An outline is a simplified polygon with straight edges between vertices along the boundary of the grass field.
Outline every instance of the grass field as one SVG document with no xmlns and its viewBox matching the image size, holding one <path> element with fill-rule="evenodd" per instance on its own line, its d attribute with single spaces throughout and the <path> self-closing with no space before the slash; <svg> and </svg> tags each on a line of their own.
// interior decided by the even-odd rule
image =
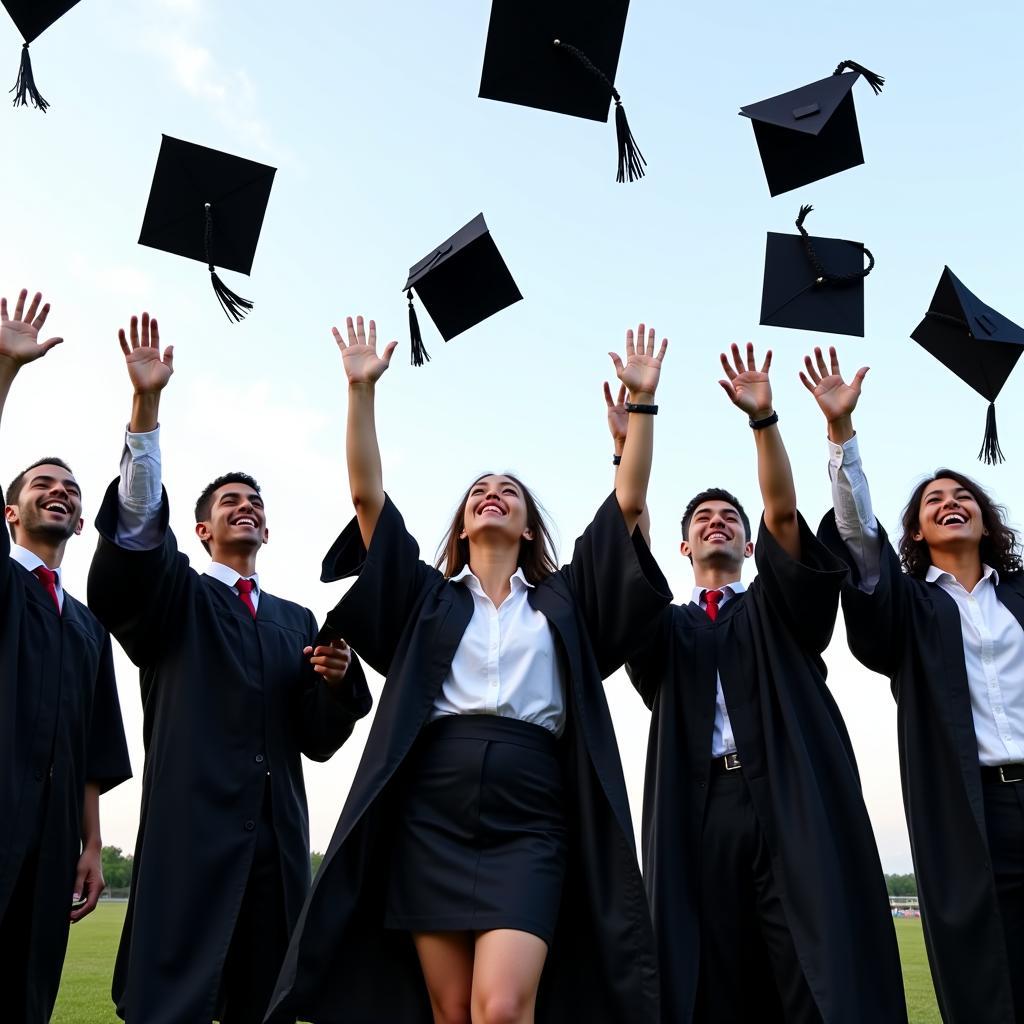
<svg viewBox="0 0 1024 1024">
<path fill-rule="evenodd" d="M 126 908 L 124 903 L 104 903 L 88 918 L 72 928 L 61 991 L 53 1018 L 54 1024 L 113 1024 L 117 1021 L 110 998 L 110 982 L 117 943 Z M 911 1024 L 940 1024 L 925 954 L 920 921 L 911 919 L 896 920 L 896 926 L 902 961 Z M 382 1024 L 401 1024 L 401 1022 L 382 1022 Z"/>
</svg>

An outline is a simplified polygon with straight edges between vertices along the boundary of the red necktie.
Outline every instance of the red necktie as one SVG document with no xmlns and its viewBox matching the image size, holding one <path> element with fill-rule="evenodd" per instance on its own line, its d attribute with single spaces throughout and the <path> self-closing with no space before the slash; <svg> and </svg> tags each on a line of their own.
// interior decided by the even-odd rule
<svg viewBox="0 0 1024 1024">
<path fill-rule="evenodd" d="M 719 605 L 723 596 L 723 590 L 707 590 L 704 595 L 706 603 L 706 612 L 709 618 L 714 622 L 717 618 L 719 609 Z"/>
<path fill-rule="evenodd" d="M 251 597 L 251 593 L 256 587 L 255 582 L 250 579 L 240 578 L 236 581 L 235 588 L 238 590 L 240 599 L 247 608 L 254 619 L 256 618 L 257 612 Z"/>
<path fill-rule="evenodd" d="M 43 566 L 39 566 L 32 572 L 48 592 L 53 601 L 59 616 L 61 613 L 60 602 L 57 593 L 56 587 L 57 573 Z"/>
</svg>

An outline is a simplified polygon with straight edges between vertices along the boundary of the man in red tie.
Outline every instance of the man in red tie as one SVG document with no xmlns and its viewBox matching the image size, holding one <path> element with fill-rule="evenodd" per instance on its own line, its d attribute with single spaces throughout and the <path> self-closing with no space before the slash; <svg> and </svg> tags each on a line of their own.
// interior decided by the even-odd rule
<svg viewBox="0 0 1024 1024">
<path fill-rule="evenodd" d="M 0 529 L 0 823 L 0 981 L 4 1019 L 32 1024 L 48 1022 L 57 994 L 70 924 L 93 911 L 103 888 L 99 796 L 131 775 L 116 688 L 109 635 L 87 609 L 64 590 L 61 566 L 67 542 L 83 530 L 81 488 L 66 463 L 53 457 L 38 460 L 15 477 L 6 491 L 5 518 L 10 534 Z M 5 298 L 0 300 L 0 416 L 18 371 L 59 344 L 61 339 L 38 340 L 49 310 L 37 293 L 26 308 L 27 292 L 21 291 L 12 317 Z"/>
<path fill-rule="evenodd" d="M 195 534 L 211 558 L 202 574 L 192 569 L 169 526 L 170 510 L 161 482 L 158 406 L 173 372 L 173 348 L 161 352 L 157 321 L 144 314 L 119 336 L 134 397 L 119 476 L 109 487 L 96 522 L 101 537 L 88 580 L 90 604 L 140 669 L 146 754 L 141 820 L 134 859 L 132 895 L 115 969 L 113 992 L 118 1014 L 134 1024 L 195 1024 L 215 1017 L 225 1024 L 260 1024 L 310 882 L 307 811 L 300 755 L 326 761 L 341 745 L 372 703 L 360 666 L 342 640 L 317 645 L 317 623 L 311 611 L 266 592 L 256 571 L 257 555 L 269 538 L 264 501 L 255 479 L 244 473 L 227 473 L 205 487 L 195 506 Z"/>
<path fill-rule="evenodd" d="M 770 352 L 759 370 L 750 345 L 744 358 L 734 344 L 731 359 L 724 354 L 722 387 L 752 427 L 764 513 L 755 546 L 748 517 L 734 495 L 720 488 L 705 489 L 688 503 L 683 516 L 681 552 L 692 564 L 696 584 L 689 604 L 668 607 L 626 666 L 634 684 L 652 711 L 643 814 L 644 869 L 662 967 L 662 1018 L 665 1024 L 725 1024 L 737 1021 L 845 1024 L 904 1024 L 906 1017 L 900 967 L 883 876 L 845 727 L 826 685 L 822 654 L 831 638 L 845 569 L 816 539 L 797 510 L 793 478 L 773 406 L 769 376 Z M 749 586 L 740 581 L 744 561 L 753 556 L 760 574 Z M 610 394 L 606 392 L 613 437 L 625 434 Z"/>
</svg>

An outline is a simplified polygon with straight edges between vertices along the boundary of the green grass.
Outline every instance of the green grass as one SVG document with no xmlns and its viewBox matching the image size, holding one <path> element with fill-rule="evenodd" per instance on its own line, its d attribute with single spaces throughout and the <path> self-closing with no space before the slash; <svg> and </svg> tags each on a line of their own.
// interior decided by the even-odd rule
<svg viewBox="0 0 1024 1024">
<path fill-rule="evenodd" d="M 52 1024 L 114 1024 L 117 1020 L 110 997 L 110 981 L 118 940 L 126 909 L 125 903 L 102 903 L 90 917 L 72 927 L 61 989 Z M 924 947 L 920 920 L 900 919 L 895 922 L 903 968 L 911 1024 L 941 1024 L 935 1000 Z"/>
</svg>

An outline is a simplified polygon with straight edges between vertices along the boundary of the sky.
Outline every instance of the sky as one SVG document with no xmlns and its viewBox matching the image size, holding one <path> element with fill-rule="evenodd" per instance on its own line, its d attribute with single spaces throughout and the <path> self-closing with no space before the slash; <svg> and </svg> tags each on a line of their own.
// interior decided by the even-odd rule
<svg viewBox="0 0 1024 1024">
<path fill-rule="evenodd" d="M 1024 19 L 1020 4 L 925 2 L 687 4 L 633 0 L 616 80 L 649 170 L 642 182 L 616 185 L 614 127 L 477 98 L 490 6 L 484 1 L 353 3 L 348 0 L 84 0 L 31 46 L 36 78 L 50 111 L 2 108 L 0 294 L 40 289 L 53 306 L 48 328 L 66 343 L 18 376 L 0 432 L 0 479 L 43 454 L 68 458 L 83 486 L 89 525 L 65 558 L 66 587 L 84 598 L 96 505 L 117 468 L 131 397 L 116 330 L 142 309 L 157 315 L 177 366 L 160 411 L 172 526 L 197 568 L 205 565 L 189 510 L 204 483 L 230 468 L 251 471 L 265 489 L 271 542 L 258 561 L 262 586 L 324 615 L 345 589 L 318 583 L 321 556 L 352 514 L 344 463 L 345 376 L 329 330 L 350 314 L 370 315 L 400 346 L 377 395 L 385 484 L 427 556 L 432 556 L 459 495 L 479 472 L 514 470 L 538 493 L 556 525 L 563 559 L 613 484 L 602 389 L 627 328 L 643 321 L 671 340 L 662 378 L 651 499 L 653 549 L 680 600 L 688 600 L 693 577 L 678 551 L 678 518 L 689 496 L 708 485 L 726 486 L 759 513 L 753 438 L 719 386 L 718 354 L 734 341 L 773 349 L 773 389 L 804 515 L 814 525 L 830 505 L 824 420 L 796 375 L 812 345 L 837 344 L 846 371 L 871 365 L 855 420 L 878 517 L 892 532 L 914 482 L 944 463 L 972 474 L 1017 516 L 1024 516 L 1024 378 L 1011 377 L 996 408 L 1007 463 L 991 468 L 976 461 L 987 405 L 910 339 L 946 264 L 985 302 L 1024 324 L 1017 239 L 1023 236 L 1018 50 Z M 257 304 L 246 322 L 231 325 L 219 309 L 204 266 L 136 244 L 162 133 L 278 167 L 251 278 L 224 272 L 225 283 Z M 737 108 L 827 76 L 841 59 L 853 59 L 887 78 L 881 97 L 861 81 L 854 89 L 866 165 L 770 199 L 749 122 Z M 813 203 L 811 233 L 864 241 L 878 261 L 865 287 L 866 338 L 827 336 L 758 326 L 766 231 L 790 233 L 801 203 Z M 525 299 L 445 345 L 420 308 L 429 366 L 409 367 L 404 283 L 408 268 L 481 211 Z M 859 667 L 847 651 L 841 619 L 826 657 L 830 683 L 852 736 L 884 869 L 912 869 L 900 794 L 893 701 L 886 680 Z M 118 652 L 119 689 L 136 778 L 102 800 L 104 842 L 133 848 L 143 763 L 137 672 Z M 313 849 L 326 848 L 367 736 L 367 719 L 327 765 L 305 764 Z M 606 682 L 635 819 L 639 818 L 649 715 L 621 671 Z M 21 38 L 7 19 L 0 23 L 0 64 L 15 81 Z"/>
</svg>

